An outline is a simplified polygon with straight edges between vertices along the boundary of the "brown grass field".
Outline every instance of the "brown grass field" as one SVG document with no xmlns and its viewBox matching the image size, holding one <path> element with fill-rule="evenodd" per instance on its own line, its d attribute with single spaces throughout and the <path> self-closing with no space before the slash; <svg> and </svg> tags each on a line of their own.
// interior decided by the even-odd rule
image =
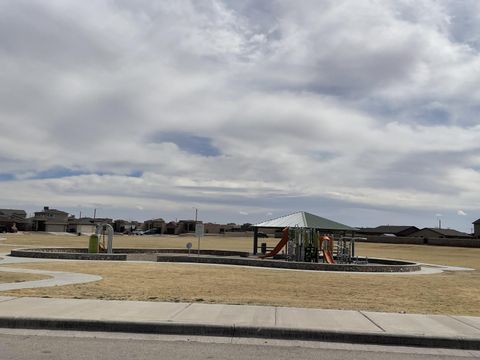
<svg viewBox="0 0 480 360">
<path fill-rule="evenodd" d="M 40 280 L 49 278 L 49 276 L 43 275 L 34 274 L 14 273 L 0 272 L 0 284 L 3 283 L 12 283 L 29 281 Z"/>
<path fill-rule="evenodd" d="M 24 268 L 79 272 L 103 276 L 103 281 L 78 285 L 0 292 L 0 295 L 61 297 L 159 301 L 174 301 L 289 306 L 418 313 L 480 315 L 480 249 L 405 245 L 358 243 L 357 248 L 358 255 L 403 259 L 438 264 L 470 267 L 477 270 L 427 275 L 377 275 L 290 271 L 208 265 L 149 263 L 137 263 L 69 261 L 14 265 Z M 0 241 L 0 253 L 15 243 L 15 247 L 56 246 L 86 247 L 88 238 L 83 236 L 27 235 L 7 235 L 7 240 Z M 140 237 L 116 236 L 113 247 L 182 247 L 190 240 L 196 247 L 196 239 L 192 237 Z M 212 237 L 202 239 L 202 248 L 251 250 L 251 238 Z M 278 239 L 267 239 L 270 244 L 275 244 Z"/>
</svg>

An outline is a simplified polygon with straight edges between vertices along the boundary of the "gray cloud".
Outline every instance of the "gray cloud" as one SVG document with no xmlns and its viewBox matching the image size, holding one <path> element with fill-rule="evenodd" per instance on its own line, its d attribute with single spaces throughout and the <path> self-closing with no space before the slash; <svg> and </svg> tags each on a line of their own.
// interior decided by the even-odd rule
<svg viewBox="0 0 480 360">
<path fill-rule="evenodd" d="M 440 212 L 456 217 L 458 209 L 470 214 L 478 211 L 480 171 L 478 113 L 480 73 L 478 2 L 474 1 L 321 1 L 284 2 L 268 1 L 155 2 L 144 0 L 133 3 L 129 1 L 100 1 L 90 4 L 69 1 L 14 1 L 0 4 L 0 200 L 5 205 L 38 207 L 48 200 L 66 208 L 100 205 L 114 214 L 145 216 L 158 212 L 185 218 L 194 204 L 213 220 L 236 221 L 240 211 L 245 222 L 270 212 L 276 215 L 302 208 L 361 224 L 363 212 L 365 222 L 388 221 L 388 216 L 411 221 L 422 218 L 429 226 L 433 213 Z"/>
</svg>

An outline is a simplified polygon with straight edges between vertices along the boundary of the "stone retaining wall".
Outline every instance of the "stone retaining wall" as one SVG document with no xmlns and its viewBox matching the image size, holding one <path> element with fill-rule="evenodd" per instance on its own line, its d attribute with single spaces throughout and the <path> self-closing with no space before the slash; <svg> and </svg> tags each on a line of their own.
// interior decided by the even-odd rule
<svg viewBox="0 0 480 360">
<path fill-rule="evenodd" d="M 329 264 L 319 263 L 289 262 L 285 261 L 245 258 L 230 258 L 199 256 L 193 255 L 189 256 L 172 254 L 170 255 L 157 255 L 157 262 L 203 263 L 214 264 L 222 264 L 246 266 L 293 269 L 303 270 L 334 271 L 363 272 L 412 272 L 421 270 L 420 265 L 413 263 L 393 260 L 379 259 L 369 259 L 370 264 Z"/>
<path fill-rule="evenodd" d="M 127 259 L 127 255 L 123 254 L 89 253 L 84 249 L 67 249 L 73 252 L 57 251 L 60 249 L 23 249 L 21 250 L 12 250 L 10 255 L 13 256 L 19 257 L 40 258 L 57 259 L 84 260 L 112 260 L 123 261 Z M 74 250 L 82 250 L 80 251 L 72 251 Z M 49 251 L 43 251 L 45 250 L 51 250 Z"/>
<path fill-rule="evenodd" d="M 87 252 L 89 251 L 85 248 L 39 248 L 35 249 L 26 249 L 12 250 L 10 256 L 40 258 L 62 259 L 107 260 L 127 260 L 127 254 L 143 254 L 171 253 L 188 254 L 188 249 L 166 249 L 144 248 L 119 248 L 113 249 L 113 254 L 100 253 L 96 254 Z M 224 256 L 246 257 L 250 256 L 248 252 L 220 250 L 201 250 L 199 254 L 204 255 Z M 197 251 L 191 251 L 192 254 L 197 254 Z"/>
</svg>

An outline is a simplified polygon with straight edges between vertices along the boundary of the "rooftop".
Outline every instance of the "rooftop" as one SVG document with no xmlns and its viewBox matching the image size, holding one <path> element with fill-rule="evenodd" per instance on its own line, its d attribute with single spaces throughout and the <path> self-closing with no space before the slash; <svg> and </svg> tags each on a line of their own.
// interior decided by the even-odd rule
<svg viewBox="0 0 480 360">
<path fill-rule="evenodd" d="M 318 216 L 304 211 L 300 211 L 295 213 L 287 215 L 270 220 L 254 225 L 254 227 L 269 228 L 297 227 L 306 228 L 310 228 L 327 230 L 350 231 L 356 230 L 358 229 Z"/>
</svg>

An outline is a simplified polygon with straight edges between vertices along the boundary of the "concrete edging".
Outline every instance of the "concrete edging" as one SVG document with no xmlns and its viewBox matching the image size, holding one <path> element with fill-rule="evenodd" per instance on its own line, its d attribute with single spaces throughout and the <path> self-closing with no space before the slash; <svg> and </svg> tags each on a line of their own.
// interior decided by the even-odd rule
<svg viewBox="0 0 480 360">
<path fill-rule="evenodd" d="M 91 321 L 83 320 L 0 317 L 0 328 L 77 331 L 117 332 L 180 335 L 210 336 L 248 338 L 256 338 L 290 340 L 316 341 L 365 344 L 424 347 L 435 348 L 444 348 L 470 350 L 480 350 L 480 339 L 464 337 L 446 337 L 424 336 L 420 335 L 348 332 L 323 330 L 289 328 L 269 327 L 258 327 L 229 325 L 159 322 L 143 322 L 109 321 L 101 320 Z"/>
</svg>

